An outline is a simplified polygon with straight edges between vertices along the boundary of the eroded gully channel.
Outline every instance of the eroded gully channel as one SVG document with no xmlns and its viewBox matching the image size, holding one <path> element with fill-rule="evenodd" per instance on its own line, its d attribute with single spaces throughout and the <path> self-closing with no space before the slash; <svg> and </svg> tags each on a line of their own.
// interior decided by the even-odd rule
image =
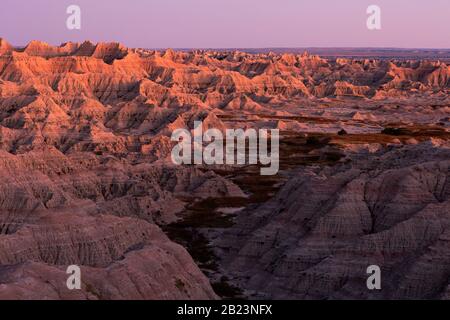
<svg viewBox="0 0 450 320">
<path fill-rule="evenodd" d="M 229 169 L 212 169 L 217 173 L 231 180 L 246 193 L 249 197 L 232 197 L 210 198 L 201 200 L 197 199 L 182 199 L 190 203 L 179 221 L 162 227 L 171 240 L 184 246 L 190 254 L 199 267 L 211 281 L 211 285 L 218 296 L 224 299 L 245 299 L 243 288 L 238 288 L 229 284 L 227 277 L 222 275 L 220 271 L 220 257 L 217 256 L 206 231 L 222 232 L 227 229 L 235 227 L 235 219 L 236 215 L 249 209 L 254 210 L 260 204 L 264 203 L 274 196 L 287 180 L 294 169 L 300 166 L 319 165 L 332 165 L 341 159 L 343 155 L 338 148 L 330 145 L 330 135 L 318 134 L 306 136 L 295 133 L 284 132 L 280 140 L 280 170 L 276 176 L 260 176 L 258 166 L 246 166 Z M 319 151 L 326 146 L 330 146 L 332 151 L 328 147 L 326 152 L 311 152 L 315 150 Z M 233 213 L 234 209 L 238 212 Z"/>
</svg>

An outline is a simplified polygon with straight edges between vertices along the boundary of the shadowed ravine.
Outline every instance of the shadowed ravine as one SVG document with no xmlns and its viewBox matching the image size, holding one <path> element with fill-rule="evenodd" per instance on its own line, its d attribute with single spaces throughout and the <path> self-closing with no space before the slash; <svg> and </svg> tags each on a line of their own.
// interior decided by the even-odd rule
<svg viewBox="0 0 450 320">
<path fill-rule="evenodd" d="M 164 228 L 171 239 L 185 246 L 201 269 L 209 278 L 216 293 L 221 297 L 226 299 L 235 298 L 251 298 L 246 295 L 248 288 L 239 281 L 229 281 L 229 276 L 234 271 L 225 269 L 216 253 L 215 247 L 210 238 L 218 239 L 224 231 L 240 227 L 235 225 L 236 217 L 240 216 L 239 223 L 247 224 L 245 216 L 249 211 L 256 211 L 258 206 L 273 198 L 298 168 L 313 166 L 319 167 L 332 166 L 337 163 L 343 158 L 344 154 L 339 145 L 343 143 L 356 145 L 373 142 L 389 144 L 395 138 L 404 141 L 411 139 L 423 140 L 440 137 L 446 139 L 450 138 L 449 133 L 439 127 L 424 127 L 392 129 L 396 127 L 392 125 L 379 134 L 345 134 L 340 135 L 306 134 L 301 135 L 285 132 L 282 137 L 280 147 L 281 170 L 278 175 L 271 177 L 265 177 L 258 175 L 259 168 L 252 166 L 237 168 L 230 170 L 215 170 L 215 172 L 230 179 L 250 196 L 246 198 L 212 198 L 195 202 L 191 205 L 181 221 L 169 225 Z M 223 207 L 240 208 L 236 214 L 224 214 L 216 210 Z M 221 247 L 219 251 L 223 253 L 226 248 Z"/>
<path fill-rule="evenodd" d="M 221 298 L 228 299 L 246 298 L 241 288 L 229 284 L 226 276 L 221 275 L 220 258 L 214 253 L 215 249 L 208 237 L 209 232 L 219 233 L 228 228 L 233 228 L 235 215 L 246 215 L 246 210 L 253 209 L 273 197 L 283 185 L 289 176 L 291 170 L 300 166 L 315 165 L 332 165 L 343 156 L 338 150 L 321 155 L 309 156 L 310 151 L 319 150 L 327 145 L 331 138 L 321 135 L 307 137 L 293 133 L 285 132 L 280 140 L 280 156 L 281 170 L 276 176 L 260 176 L 259 171 L 259 166 L 248 166 L 233 168 L 229 170 L 219 168 L 214 171 L 237 184 L 249 197 L 233 197 L 209 198 L 204 200 L 188 199 L 183 200 L 191 203 L 186 212 L 182 214 L 181 220 L 162 227 L 170 239 L 184 246 L 204 273 L 210 278 L 213 289 Z M 238 213 L 221 213 L 219 208 L 235 208 L 239 209 Z"/>
</svg>

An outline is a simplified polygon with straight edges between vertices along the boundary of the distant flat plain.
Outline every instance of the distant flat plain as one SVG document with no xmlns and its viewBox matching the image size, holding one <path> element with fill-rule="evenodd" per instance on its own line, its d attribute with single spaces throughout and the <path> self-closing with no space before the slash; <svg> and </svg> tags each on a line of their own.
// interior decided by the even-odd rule
<svg viewBox="0 0 450 320">
<path fill-rule="evenodd" d="M 357 48 L 343 47 L 329 48 L 309 47 L 287 48 L 280 48 L 275 47 L 271 48 L 219 48 L 221 49 L 204 48 L 204 50 L 223 51 L 234 51 L 234 50 L 256 54 L 259 53 L 267 53 L 271 52 L 278 53 L 287 53 L 300 54 L 306 51 L 308 53 L 321 56 L 325 58 L 332 58 L 330 59 L 341 57 L 359 59 L 371 58 L 378 59 L 392 59 L 409 60 L 422 59 L 439 60 L 449 62 L 450 60 L 450 49 L 437 49 L 430 48 L 425 49 L 417 48 Z M 192 51 L 192 48 L 179 48 L 180 51 Z"/>
</svg>

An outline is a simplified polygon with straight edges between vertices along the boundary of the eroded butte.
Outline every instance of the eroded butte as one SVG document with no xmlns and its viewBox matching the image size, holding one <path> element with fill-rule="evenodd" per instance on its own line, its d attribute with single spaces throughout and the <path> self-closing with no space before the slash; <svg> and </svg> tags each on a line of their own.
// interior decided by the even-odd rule
<svg viewBox="0 0 450 320">
<path fill-rule="evenodd" d="M 316 299 L 333 298 L 450 298 L 450 106 L 449 102 L 450 66 L 438 60 L 352 59 L 326 59 L 312 55 L 200 51 L 184 52 L 129 49 L 117 43 L 69 43 L 56 47 L 35 40 L 19 50 L 0 39 L 0 298 L 101 299 L 214 299 L 224 297 Z M 261 177 L 253 166 L 175 166 L 170 159 L 172 131 L 178 128 L 192 129 L 194 120 L 202 120 L 208 128 L 277 128 L 281 130 L 280 173 L 272 177 Z M 374 292 L 366 290 L 366 266 L 378 264 L 383 270 L 383 290 Z M 82 290 L 67 290 L 65 267 L 80 264 L 83 273 Z"/>
</svg>

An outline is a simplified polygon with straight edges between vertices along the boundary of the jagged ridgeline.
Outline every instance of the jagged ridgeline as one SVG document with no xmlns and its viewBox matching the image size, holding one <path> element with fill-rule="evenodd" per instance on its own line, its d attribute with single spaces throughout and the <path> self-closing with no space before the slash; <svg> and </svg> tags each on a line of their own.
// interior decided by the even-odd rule
<svg viewBox="0 0 450 320">
<path fill-rule="evenodd" d="M 21 49 L 0 40 L 0 298 L 59 299 L 212 299 L 233 294 L 261 298 L 431 298 L 449 296 L 449 127 L 449 65 L 438 60 L 376 59 L 327 59 L 311 54 L 248 53 L 236 51 L 187 51 L 131 49 L 117 43 L 66 43 L 58 47 L 34 40 Z M 280 129 L 280 175 L 260 177 L 258 168 L 233 166 L 175 165 L 170 158 L 172 148 L 171 133 L 177 129 L 193 130 L 194 121 L 201 121 L 205 129 Z M 391 293 L 366 293 L 364 275 L 366 264 L 380 264 Z M 69 291 L 66 286 L 66 266 L 74 264 L 82 267 L 82 290 Z"/>
</svg>

